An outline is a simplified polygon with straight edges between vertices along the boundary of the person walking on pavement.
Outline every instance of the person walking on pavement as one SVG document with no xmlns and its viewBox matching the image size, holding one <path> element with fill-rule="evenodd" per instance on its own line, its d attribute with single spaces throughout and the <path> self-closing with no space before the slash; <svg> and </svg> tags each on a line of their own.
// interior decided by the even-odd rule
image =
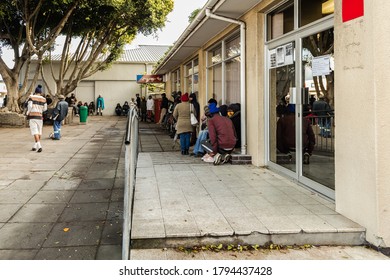
<svg viewBox="0 0 390 280">
<path fill-rule="evenodd" d="M 29 121 L 29 125 L 31 134 L 34 138 L 34 144 L 32 148 L 32 151 L 42 152 L 42 146 L 40 141 L 41 139 L 43 123 L 43 112 L 47 111 L 47 105 L 45 97 L 42 96 L 42 87 L 43 86 L 39 85 L 35 90 L 35 94 L 29 96 L 27 104 L 27 110 L 26 114 Z"/>
<path fill-rule="evenodd" d="M 68 113 L 68 104 L 64 99 L 66 98 L 62 95 L 58 95 L 59 101 L 53 111 L 53 129 L 55 131 L 48 136 L 53 140 L 60 140 L 61 136 L 61 130 L 62 122 L 66 117 Z"/>
<path fill-rule="evenodd" d="M 100 94 L 97 99 L 97 115 L 99 115 L 99 113 L 102 117 L 102 111 L 103 111 L 105 107 L 104 104 L 104 100 L 102 96 Z"/>
</svg>

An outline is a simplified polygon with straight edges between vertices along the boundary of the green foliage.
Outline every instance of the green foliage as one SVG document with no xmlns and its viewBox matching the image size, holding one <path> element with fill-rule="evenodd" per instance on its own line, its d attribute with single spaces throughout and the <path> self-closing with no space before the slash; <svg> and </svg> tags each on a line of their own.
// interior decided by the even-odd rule
<svg viewBox="0 0 390 280">
<path fill-rule="evenodd" d="M 197 9 L 196 9 L 192 12 L 188 18 L 188 22 L 191 23 L 195 18 L 197 16 L 201 9 L 199 8 Z"/>
</svg>

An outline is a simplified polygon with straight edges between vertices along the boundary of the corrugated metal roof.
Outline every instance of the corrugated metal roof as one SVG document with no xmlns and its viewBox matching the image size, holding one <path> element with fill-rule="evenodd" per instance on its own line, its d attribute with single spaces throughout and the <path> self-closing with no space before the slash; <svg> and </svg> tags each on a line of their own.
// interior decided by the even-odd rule
<svg viewBox="0 0 390 280">
<path fill-rule="evenodd" d="M 139 45 L 138 48 L 125 50 L 125 51 L 122 55 L 118 60 L 118 61 L 123 62 L 156 62 L 160 60 L 164 55 L 169 48 L 171 46 L 155 45 Z"/>
<path fill-rule="evenodd" d="M 166 45 L 140 45 L 133 49 L 129 49 L 125 50 L 123 54 L 119 58 L 116 62 L 133 63 L 141 62 L 144 63 L 155 63 L 161 59 L 170 47 Z M 51 59 L 54 61 L 61 61 L 61 54 L 52 54 Z"/>
</svg>

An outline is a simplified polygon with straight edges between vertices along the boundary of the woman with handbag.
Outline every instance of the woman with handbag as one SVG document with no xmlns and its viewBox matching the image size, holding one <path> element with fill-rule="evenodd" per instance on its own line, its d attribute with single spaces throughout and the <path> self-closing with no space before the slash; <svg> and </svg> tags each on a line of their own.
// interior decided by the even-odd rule
<svg viewBox="0 0 390 280">
<path fill-rule="evenodd" d="M 174 119 L 177 121 L 176 128 L 176 132 L 180 138 L 181 154 L 184 155 L 189 155 L 190 139 L 192 130 L 193 130 L 191 122 L 191 114 L 197 114 L 194 110 L 191 113 L 191 105 L 189 102 L 189 97 L 187 92 L 181 96 L 181 103 L 177 104 L 175 107 L 173 114 Z"/>
</svg>

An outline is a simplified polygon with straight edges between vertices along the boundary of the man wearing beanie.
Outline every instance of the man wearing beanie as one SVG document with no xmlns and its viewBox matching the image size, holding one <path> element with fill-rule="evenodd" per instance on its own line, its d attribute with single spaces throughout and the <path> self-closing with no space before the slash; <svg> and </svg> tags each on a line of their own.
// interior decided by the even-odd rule
<svg viewBox="0 0 390 280">
<path fill-rule="evenodd" d="M 43 112 L 47 111 L 47 106 L 46 99 L 42 95 L 42 87 L 40 84 L 35 90 L 35 94 L 31 95 L 30 96 L 27 103 L 27 110 L 26 114 L 29 121 L 29 125 L 31 133 L 34 138 L 34 144 L 32 148 L 32 151 L 42 152 L 42 147 L 40 141 L 42 133 L 43 121 Z"/>
<path fill-rule="evenodd" d="M 62 122 L 66 117 L 68 113 L 68 104 L 64 99 L 66 98 L 62 95 L 58 95 L 59 101 L 53 111 L 53 127 L 54 133 L 51 133 L 49 137 L 54 140 L 60 140 L 61 136 L 61 130 Z"/>
<path fill-rule="evenodd" d="M 228 118 L 219 114 L 219 108 L 217 108 L 216 104 L 212 103 L 209 106 L 211 117 L 208 121 L 208 125 L 209 135 L 211 146 L 203 145 L 204 148 L 212 155 L 214 155 L 214 165 L 218 165 L 230 161 L 231 157 L 230 153 L 232 152 L 235 146 L 237 139 L 235 130 L 232 121 Z"/>
</svg>

